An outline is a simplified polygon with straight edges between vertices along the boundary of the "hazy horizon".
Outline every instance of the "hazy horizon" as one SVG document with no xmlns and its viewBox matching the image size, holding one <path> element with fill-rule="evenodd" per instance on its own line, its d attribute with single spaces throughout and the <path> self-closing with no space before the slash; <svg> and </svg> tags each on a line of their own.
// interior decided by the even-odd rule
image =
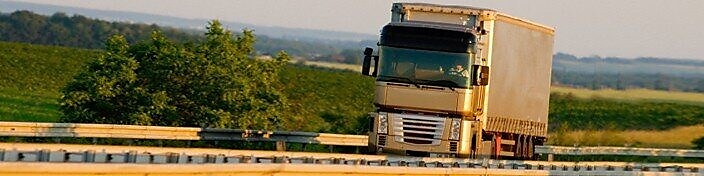
<svg viewBox="0 0 704 176">
<path fill-rule="evenodd" d="M 640 1 L 618 1 L 594 0 L 586 2 L 580 1 L 550 1 L 546 0 L 532 1 L 448 0 L 438 0 L 430 3 L 476 6 L 495 9 L 519 17 L 527 19 L 556 28 L 556 39 L 555 52 L 562 52 L 581 56 L 624 57 L 628 58 L 643 57 L 656 57 L 694 59 L 704 60 L 704 34 L 698 29 L 704 29 L 704 25 L 694 21 L 704 21 L 704 1 L 687 0 L 677 1 L 654 0 Z M 279 1 L 266 0 L 252 1 L 232 1 L 222 0 L 205 2 L 180 0 L 176 1 L 158 0 L 141 1 L 137 0 L 116 1 L 112 0 L 65 0 L 61 1 L 41 0 L 23 0 L 22 2 L 85 8 L 90 9 L 135 12 L 195 19 L 215 19 L 259 25 L 352 32 L 371 34 L 378 34 L 379 29 L 389 21 L 391 1 L 364 0 L 356 1 L 323 0 Z"/>
</svg>

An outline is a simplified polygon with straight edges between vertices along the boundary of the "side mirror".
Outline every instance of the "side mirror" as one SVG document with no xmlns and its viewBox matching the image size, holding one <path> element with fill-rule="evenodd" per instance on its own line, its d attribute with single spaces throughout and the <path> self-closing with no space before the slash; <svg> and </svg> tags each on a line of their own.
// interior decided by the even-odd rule
<svg viewBox="0 0 704 176">
<path fill-rule="evenodd" d="M 370 76 L 370 70 L 372 57 L 373 49 L 369 47 L 366 47 L 363 53 L 364 55 L 362 67 L 361 73 L 366 76 Z"/>
<path fill-rule="evenodd" d="M 473 78 L 472 78 L 471 82 L 473 86 L 484 86 L 488 85 L 489 79 L 489 68 L 488 66 L 476 65 L 472 65 L 472 74 Z"/>
</svg>

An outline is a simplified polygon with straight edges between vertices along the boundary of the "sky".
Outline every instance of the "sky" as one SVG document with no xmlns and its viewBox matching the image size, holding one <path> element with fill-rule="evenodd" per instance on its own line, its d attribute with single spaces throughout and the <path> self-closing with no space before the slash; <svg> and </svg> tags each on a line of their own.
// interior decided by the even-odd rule
<svg viewBox="0 0 704 176">
<path fill-rule="evenodd" d="M 581 56 L 624 57 L 628 58 L 643 57 L 657 57 L 699 59 L 704 60 L 704 1 L 698 0 L 593 0 L 583 1 L 561 0 L 444 0 L 418 0 L 412 2 L 422 2 L 440 4 L 465 5 L 495 9 L 505 13 L 556 28 L 555 52 L 562 52 Z M 187 18 L 216 19 L 260 25 L 344 31 L 372 34 L 378 34 L 381 27 L 390 21 L 390 4 L 400 1 L 378 0 L 204 0 L 199 1 L 193 0 L 21 0 L 27 2 L 105 10 L 138 12 Z"/>
</svg>

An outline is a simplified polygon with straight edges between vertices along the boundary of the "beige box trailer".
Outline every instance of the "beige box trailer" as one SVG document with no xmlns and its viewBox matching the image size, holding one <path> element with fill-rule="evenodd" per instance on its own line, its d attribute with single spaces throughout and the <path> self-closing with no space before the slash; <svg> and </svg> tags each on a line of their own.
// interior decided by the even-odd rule
<svg viewBox="0 0 704 176">
<path fill-rule="evenodd" d="M 485 116 L 485 127 L 487 131 L 525 134 L 546 137 L 547 133 L 548 111 L 551 71 L 554 37 L 554 29 L 540 24 L 510 16 L 491 9 L 462 6 L 449 6 L 419 3 L 396 3 L 393 8 L 392 21 L 418 21 L 455 24 L 468 26 L 472 25 L 477 27 L 485 36 L 480 38 L 478 49 L 481 56 L 476 58 L 488 63 L 489 69 L 489 83 L 485 88 L 486 94 L 484 110 Z"/>
<path fill-rule="evenodd" d="M 485 100 L 486 123 L 485 130 L 496 132 L 523 134 L 543 137 L 547 137 L 548 110 L 551 78 L 551 70 L 554 36 L 554 30 L 534 23 L 518 19 L 501 13 L 489 12 L 483 20 L 485 30 L 488 30 L 487 48 L 486 55 L 490 69 L 489 83 L 486 87 L 488 96 Z"/>
</svg>

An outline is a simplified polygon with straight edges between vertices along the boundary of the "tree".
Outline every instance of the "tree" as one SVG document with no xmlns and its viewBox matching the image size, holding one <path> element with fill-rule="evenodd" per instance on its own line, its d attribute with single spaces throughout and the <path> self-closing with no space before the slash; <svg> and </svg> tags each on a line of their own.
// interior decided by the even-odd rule
<svg viewBox="0 0 704 176">
<path fill-rule="evenodd" d="M 88 64 L 87 70 L 80 73 L 68 84 L 62 90 L 63 96 L 61 109 L 66 121 L 75 122 L 110 123 L 127 124 L 125 123 L 138 124 L 131 117 L 132 106 L 135 102 L 128 99 L 131 89 L 137 79 L 135 71 L 139 64 L 131 57 L 127 56 L 127 44 L 123 37 L 116 36 L 109 39 L 106 43 L 106 53 L 101 56 L 94 61 Z"/>
<path fill-rule="evenodd" d="M 253 59 L 255 36 L 250 30 L 234 37 L 230 31 L 223 29 L 219 21 L 212 21 L 208 27 L 205 40 L 199 43 L 177 44 L 169 40 L 159 31 L 153 32 L 150 39 L 131 46 L 128 45 L 124 37 L 115 36 L 106 41 L 106 53 L 90 64 L 88 68 L 77 75 L 62 91 L 62 121 L 70 122 L 106 123 L 152 125 L 271 129 L 283 125 L 283 113 L 288 106 L 286 98 L 281 92 L 278 77 L 279 72 L 288 63 L 289 57 L 281 51 L 273 60 L 267 61 Z"/>
</svg>

